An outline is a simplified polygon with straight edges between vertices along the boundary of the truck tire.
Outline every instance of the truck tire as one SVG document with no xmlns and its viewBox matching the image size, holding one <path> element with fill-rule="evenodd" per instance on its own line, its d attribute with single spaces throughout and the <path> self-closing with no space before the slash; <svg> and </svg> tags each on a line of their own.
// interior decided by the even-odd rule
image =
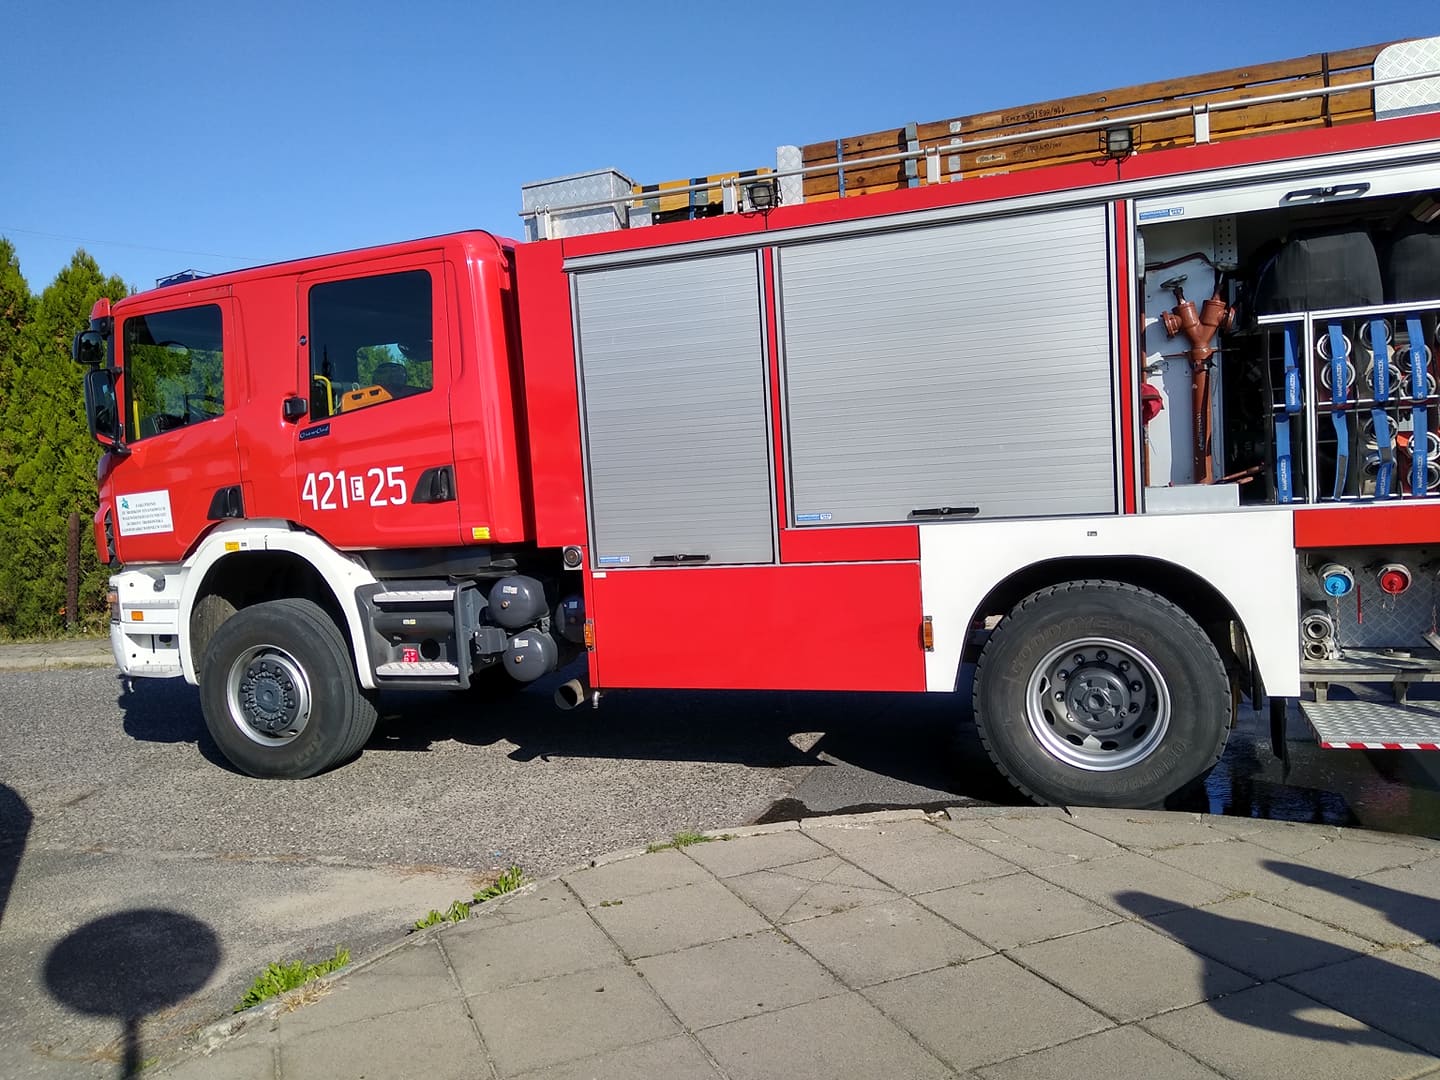
<svg viewBox="0 0 1440 1080">
<path fill-rule="evenodd" d="M 254 777 L 296 779 L 312 776 L 356 754 L 373 731 L 377 716 L 373 703 L 359 686 L 345 638 L 330 617 L 313 601 L 287 598 L 244 607 L 214 631 L 199 673 L 201 702 L 207 728 L 225 757 L 240 770 Z"/>
<path fill-rule="evenodd" d="M 1128 584 L 1093 579 L 1049 587 L 1030 595 L 999 623 L 978 658 L 973 695 L 975 719 L 983 743 L 998 768 L 1021 791 L 1042 804 L 1151 808 L 1210 769 L 1221 756 L 1230 726 L 1232 701 L 1226 670 L 1214 644 L 1189 615 L 1159 595 Z"/>
</svg>

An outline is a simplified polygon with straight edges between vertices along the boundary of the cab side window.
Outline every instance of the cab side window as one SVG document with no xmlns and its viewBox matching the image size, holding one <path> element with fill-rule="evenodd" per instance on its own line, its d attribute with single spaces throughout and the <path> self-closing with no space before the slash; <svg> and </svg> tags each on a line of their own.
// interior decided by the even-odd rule
<svg viewBox="0 0 1440 1080">
<path fill-rule="evenodd" d="M 356 411 L 429 391 L 433 386 L 433 330 L 432 281 L 429 271 L 417 270 L 317 284 L 308 290 L 311 420 Z"/>
<path fill-rule="evenodd" d="M 125 419 L 128 436 L 132 442 L 216 418 L 225 412 L 222 309 L 215 304 L 133 316 L 124 321 L 122 332 L 122 358 L 126 405 Z"/>
</svg>

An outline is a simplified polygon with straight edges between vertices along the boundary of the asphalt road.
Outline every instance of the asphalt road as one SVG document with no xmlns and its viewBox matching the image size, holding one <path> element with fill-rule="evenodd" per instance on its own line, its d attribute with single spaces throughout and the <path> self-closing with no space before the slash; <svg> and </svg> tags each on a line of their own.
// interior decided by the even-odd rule
<svg viewBox="0 0 1440 1080">
<path fill-rule="evenodd" d="M 397 939 L 414 918 L 463 896 L 513 862 L 535 877 L 575 866 L 599 854 L 693 830 L 843 810 L 1016 801 L 965 725 L 965 696 L 628 692 L 609 695 L 598 710 L 555 711 L 548 698 L 554 680 L 480 711 L 448 696 L 407 695 L 384 699 L 382 724 L 359 760 L 323 776 L 297 782 L 256 781 L 229 770 L 204 732 L 195 690 L 176 680 L 137 680 L 129 691 L 109 669 L 0 673 L 0 986 L 0 1077 L 114 1077 L 125 1023 L 133 1021 L 147 1053 L 162 1053 L 176 1035 L 227 1012 L 266 961 L 322 956 L 344 943 L 357 958 Z M 1430 755 L 1321 753 L 1292 719 L 1288 773 L 1269 754 L 1267 723 L 1248 712 L 1241 717 L 1220 768 L 1176 802 L 1175 808 L 1366 826 L 1440 836 L 1440 777 Z"/>
</svg>

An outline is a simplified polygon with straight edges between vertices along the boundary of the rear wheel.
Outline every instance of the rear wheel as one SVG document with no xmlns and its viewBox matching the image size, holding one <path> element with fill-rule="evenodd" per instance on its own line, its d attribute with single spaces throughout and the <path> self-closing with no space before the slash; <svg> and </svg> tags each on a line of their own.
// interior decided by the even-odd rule
<svg viewBox="0 0 1440 1080">
<path fill-rule="evenodd" d="M 301 778 L 311 776 L 355 754 L 369 737 L 377 720 L 374 705 L 359 687 L 344 636 L 320 607 L 309 600 L 284 599 L 243 608 L 217 628 L 206 649 L 200 673 L 201 702 L 208 730 L 222 752 L 241 771 L 262 778 Z"/>
<path fill-rule="evenodd" d="M 1051 587 L 1030 595 L 1000 622 L 981 654 L 975 676 L 974 711 L 982 741 L 998 767 L 1023 793 L 1045 803 L 1125 807 L 1152 807 L 1208 770 L 1222 753 L 1231 720 L 1231 695 L 1224 665 L 1213 643 L 1188 614 L 1155 593 L 1113 581 L 1082 581 Z"/>
</svg>

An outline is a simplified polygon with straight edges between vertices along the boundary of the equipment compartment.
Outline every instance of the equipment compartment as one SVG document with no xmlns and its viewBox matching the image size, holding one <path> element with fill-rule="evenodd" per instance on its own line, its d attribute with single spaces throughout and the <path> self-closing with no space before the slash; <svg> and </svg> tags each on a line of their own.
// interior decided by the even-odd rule
<svg viewBox="0 0 1440 1080">
<path fill-rule="evenodd" d="M 1266 184 L 1263 201 L 1242 192 L 1210 192 L 1191 209 L 1221 211 L 1204 218 L 1139 206 L 1144 311 L 1145 479 L 1149 509 L 1187 508 L 1193 498 L 1162 487 L 1222 487 L 1204 501 L 1211 506 L 1327 502 L 1440 495 L 1440 402 L 1437 395 L 1435 353 L 1440 344 L 1440 191 L 1393 192 L 1425 174 L 1411 167 L 1367 181 L 1280 190 L 1284 185 Z M 1169 212 L 1177 217 L 1145 225 L 1145 216 Z M 1271 208 L 1246 208 L 1268 199 Z"/>
</svg>

